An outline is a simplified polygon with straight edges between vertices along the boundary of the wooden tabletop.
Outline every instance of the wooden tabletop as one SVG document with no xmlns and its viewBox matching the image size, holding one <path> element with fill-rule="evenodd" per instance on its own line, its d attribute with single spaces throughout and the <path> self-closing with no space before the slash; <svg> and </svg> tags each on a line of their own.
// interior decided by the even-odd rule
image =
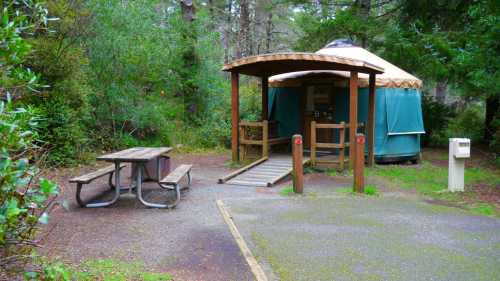
<svg viewBox="0 0 500 281">
<path fill-rule="evenodd" d="M 136 147 L 104 155 L 97 157 L 98 160 L 101 160 L 113 162 L 117 161 L 124 162 L 146 162 L 155 158 L 163 154 L 169 153 L 172 149 L 171 147 Z"/>
</svg>

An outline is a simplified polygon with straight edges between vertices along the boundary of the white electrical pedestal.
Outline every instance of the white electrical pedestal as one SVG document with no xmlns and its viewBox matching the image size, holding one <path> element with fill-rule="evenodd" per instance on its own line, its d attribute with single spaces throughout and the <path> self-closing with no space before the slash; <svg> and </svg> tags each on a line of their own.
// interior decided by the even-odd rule
<svg viewBox="0 0 500 281">
<path fill-rule="evenodd" d="M 448 182 L 448 190 L 452 192 L 459 191 L 464 191 L 464 169 L 465 159 L 470 157 L 470 139 L 464 138 L 449 138 L 449 159 Z"/>
</svg>

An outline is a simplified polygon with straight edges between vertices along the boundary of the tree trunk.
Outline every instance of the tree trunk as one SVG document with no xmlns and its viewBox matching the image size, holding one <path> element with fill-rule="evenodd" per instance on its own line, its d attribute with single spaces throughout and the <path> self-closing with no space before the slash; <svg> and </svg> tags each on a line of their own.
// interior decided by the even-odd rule
<svg viewBox="0 0 500 281">
<path fill-rule="evenodd" d="M 500 129 L 498 126 L 500 115 L 498 113 L 500 110 L 500 94 L 492 95 L 486 98 L 486 104 L 485 122 L 484 135 L 484 140 L 488 143 L 492 142 L 494 134 Z"/>
<path fill-rule="evenodd" d="M 436 99 L 439 103 L 444 104 L 446 100 L 447 82 L 448 81 L 440 81 L 436 83 L 435 91 L 436 97 Z"/>
<path fill-rule="evenodd" d="M 183 15 L 183 19 L 190 24 L 195 18 L 195 8 L 194 4 L 192 0 L 182 0 L 180 1 L 182 14 Z"/>
<path fill-rule="evenodd" d="M 226 7 L 226 19 L 225 23 L 223 40 L 224 52 L 224 63 L 228 63 L 230 59 L 230 48 L 232 29 L 232 6 L 233 0 L 227 0 Z"/>
<path fill-rule="evenodd" d="M 197 86 L 192 78 L 196 73 L 198 62 L 198 60 L 195 47 L 197 43 L 197 36 L 195 27 L 193 25 L 193 21 L 195 20 L 196 10 L 192 0 L 182 0 L 180 1 L 182 16 L 186 25 L 182 30 L 183 34 L 182 35 L 188 43 L 182 54 L 183 62 L 183 67 L 180 72 L 180 76 L 182 83 L 182 90 L 184 102 L 185 113 L 184 118 L 189 119 L 196 116 L 199 113 L 198 106 L 200 102 L 197 98 L 196 91 L 197 93 Z"/>
<path fill-rule="evenodd" d="M 356 3 L 358 16 L 363 20 L 366 21 L 368 20 L 370 14 L 371 4 L 371 0 L 357 0 Z M 362 47 L 365 48 L 367 47 L 367 43 L 368 39 L 364 33 L 360 36 L 363 38 L 360 38 Z"/>
<path fill-rule="evenodd" d="M 272 21 L 273 15 L 272 11 L 273 10 L 269 11 L 266 22 L 266 48 L 265 52 L 269 54 L 271 50 L 272 34 L 273 25 Z"/>
<path fill-rule="evenodd" d="M 240 0 L 240 17 L 239 21 L 240 25 L 239 32 L 238 45 L 239 45 L 237 54 L 238 58 L 250 55 L 250 39 L 251 41 L 250 34 L 250 21 L 249 4 L 249 0 Z"/>
</svg>

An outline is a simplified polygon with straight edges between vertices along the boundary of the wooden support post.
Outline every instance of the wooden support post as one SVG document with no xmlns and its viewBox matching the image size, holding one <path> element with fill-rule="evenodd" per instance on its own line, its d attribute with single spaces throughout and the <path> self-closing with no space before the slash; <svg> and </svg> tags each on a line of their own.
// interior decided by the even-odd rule
<svg viewBox="0 0 500 281">
<path fill-rule="evenodd" d="M 231 72 L 231 93 L 232 127 L 231 143 L 232 155 L 232 162 L 239 162 L 239 150 L 238 146 L 239 140 L 238 132 L 239 120 L 239 73 Z"/>
<path fill-rule="evenodd" d="M 262 104 L 261 108 L 262 112 L 261 111 L 262 119 L 263 120 L 268 120 L 269 116 L 267 115 L 269 114 L 268 109 L 268 78 L 269 77 L 265 76 L 261 78 L 262 80 L 261 84 L 262 98 Z"/>
<path fill-rule="evenodd" d="M 376 78 L 376 74 L 369 74 L 369 102 L 368 115 L 367 134 L 366 132 L 368 147 L 368 157 L 367 161 L 369 166 L 373 166 L 374 162 L 374 153 L 375 131 L 375 124 L 374 126 L 375 118 L 375 104 Z"/>
<path fill-rule="evenodd" d="M 354 71 L 350 71 L 350 81 L 349 85 L 350 89 L 350 95 L 349 102 L 350 100 L 349 115 L 349 125 L 350 123 L 349 132 L 350 132 L 349 137 L 349 166 L 351 169 L 354 165 L 355 159 L 356 146 L 357 146 L 355 139 L 357 131 L 357 127 L 358 97 L 358 73 Z"/>
<path fill-rule="evenodd" d="M 269 125 L 267 120 L 263 120 L 262 123 L 262 157 L 268 157 L 269 155 Z"/>
<path fill-rule="evenodd" d="M 342 172 L 344 170 L 345 162 L 345 122 L 340 122 L 341 128 L 339 129 L 340 133 L 339 139 L 339 143 L 341 147 L 339 150 L 339 168 Z"/>
<path fill-rule="evenodd" d="M 315 166 L 316 162 L 316 121 L 312 121 L 311 124 L 311 134 L 310 149 L 311 157 L 310 155 L 311 165 L 314 166 Z"/>
<path fill-rule="evenodd" d="M 355 141 L 351 142 L 352 143 L 356 142 L 356 153 L 354 169 L 354 178 L 353 191 L 356 192 L 360 193 L 364 193 L 364 154 L 365 136 L 362 134 L 357 134 L 356 137 Z"/>
<path fill-rule="evenodd" d="M 246 137 L 246 133 L 245 126 L 239 126 L 239 149 L 240 157 L 239 159 L 243 161 L 246 159 L 246 151 L 247 145 L 243 143 L 243 139 L 244 141 Z"/>
<path fill-rule="evenodd" d="M 301 135 L 294 135 L 292 138 L 292 150 L 293 170 L 292 174 L 293 178 L 293 189 L 294 193 L 303 194 L 303 141 Z"/>
</svg>

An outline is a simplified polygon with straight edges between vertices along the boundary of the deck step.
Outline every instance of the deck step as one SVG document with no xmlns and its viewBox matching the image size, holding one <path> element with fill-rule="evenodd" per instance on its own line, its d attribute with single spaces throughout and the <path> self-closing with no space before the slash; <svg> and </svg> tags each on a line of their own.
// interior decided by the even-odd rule
<svg viewBox="0 0 500 281">
<path fill-rule="evenodd" d="M 292 158 L 289 156 L 281 156 L 276 158 L 272 157 L 249 169 L 235 176 L 227 181 L 227 184 L 239 185 L 248 186 L 270 186 L 287 176 L 292 172 Z"/>
</svg>

